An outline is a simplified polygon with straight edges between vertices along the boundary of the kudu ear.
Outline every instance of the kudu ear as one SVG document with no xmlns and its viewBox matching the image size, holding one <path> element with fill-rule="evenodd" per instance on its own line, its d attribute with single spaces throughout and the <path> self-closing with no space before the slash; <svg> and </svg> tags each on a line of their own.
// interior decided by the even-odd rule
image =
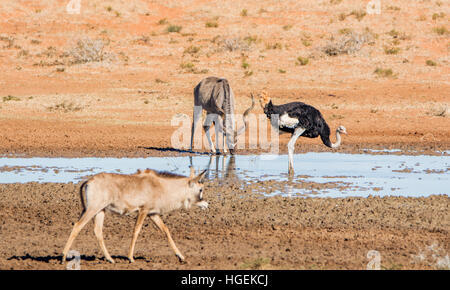
<svg viewBox="0 0 450 290">
<path fill-rule="evenodd" d="M 205 170 L 203 171 L 198 175 L 194 177 L 189 180 L 189 184 L 191 187 L 196 183 L 203 183 L 205 175 L 208 170 Z"/>
</svg>

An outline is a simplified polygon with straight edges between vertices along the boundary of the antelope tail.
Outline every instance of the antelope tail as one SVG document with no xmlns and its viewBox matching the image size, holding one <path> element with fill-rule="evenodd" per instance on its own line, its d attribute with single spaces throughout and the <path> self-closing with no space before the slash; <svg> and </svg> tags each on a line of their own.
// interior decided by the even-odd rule
<svg viewBox="0 0 450 290">
<path fill-rule="evenodd" d="M 83 215 L 86 210 L 87 204 L 86 190 L 88 182 L 89 181 L 84 181 L 86 182 L 83 182 L 80 188 L 80 190 L 79 192 L 82 206 L 83 208 L 82 213 Z M 85 193 L 83 198 L 83 187 L 84 189 L 84 193 Z"/>
</svg>

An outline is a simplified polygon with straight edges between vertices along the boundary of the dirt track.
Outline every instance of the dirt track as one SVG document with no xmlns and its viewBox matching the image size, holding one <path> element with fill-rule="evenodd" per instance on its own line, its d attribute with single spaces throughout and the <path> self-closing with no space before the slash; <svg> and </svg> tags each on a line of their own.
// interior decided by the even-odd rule
<svg viewBox="0 0 450 290">
<path fill-rule="evenodd" d="M 94 236 L 92 222 L 83 230 L 72 247 L 82 254 L 81 269 L 365 269 L 368 262 L 367 254 L 368 250 L 376 250 L 381 254 L 381 269 L 435 269 L 447 266 L 445 256 L 448 252 L 450 243 L 450 202 L 448 196 L 435 196 L 427 198 L 353 198 L 333 199 L 311 198 L 266 198 L 239 189 L 234 181 L 225 182 L 220 184 L 215 181 L 207 184 L 206 197 L 211 206 L 206 212 L 199 209 L 174 212 L 163 217 L 180 249 L 187 259 L 188 264 L 180 264 L 169 247 L 164 235 L 147 219 L 137 243 L 134 265 L 129 263 L 126 256 L 135 220 L 134 215 L 125 218 L 108 212 L 104 230 L 106 244 L 109 251 L 116 261 L 115 266 L 105 261 Z M 0 269 L 66 269 L 60 262 L 62 249 L 71 230 L 72 225 L 79 217 L 81 206 L 77 191 L 79 185 L 69 184 L 29 184 L 0 185 Z"/>
</svg>

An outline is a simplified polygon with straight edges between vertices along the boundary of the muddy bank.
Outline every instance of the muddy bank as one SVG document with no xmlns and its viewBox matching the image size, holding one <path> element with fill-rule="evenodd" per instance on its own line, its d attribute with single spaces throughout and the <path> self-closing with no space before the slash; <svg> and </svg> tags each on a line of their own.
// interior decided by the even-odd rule
<svg viewBox="0 0 450 290">
<path fill-rule="evenodd" d="M 72 248 L 82 253 L 81 269 L 365 269 L 368 262 L 367 253 L 371 249 L 381 253 L 381 269 L 432 269 L 449 267 L 445 257 L 448 253 L 450 241 L 450 200 L 446 195 L 417 198 L 387 197 L 383 198 L 290 198 L 278 197 L 264 198 L 258 193 L 247 192 L 234 180 L 208 182 L 205 195 L 211 207 L 206 211 L 195 209 L 188 211 L 182 210 L 162 216 L 178 246 L 187 259 L 188 264 L 180 264 L 171 251 L 164 235 L 147 219 L 136 245 L 135 263 L 131 264 L 125 259 L 130 241 L 136 215 L 123 217 L 110 213 L 106 215 L 104 233 L 107 248 L 117 263 L 113 265 L 105 261 L 93 233 L 93 223 L 89 223 L 76 240 Z M 29 183 L 25 184 L 0 184 L 0 269 L 66 269 L 60 262 L 62 249 L 74 223 L 79 217 L 81 209 L 78 193 L 79 184 L 48 184 Z M 262 182 L 260 192 L 268 187 Z"/>
</svg>

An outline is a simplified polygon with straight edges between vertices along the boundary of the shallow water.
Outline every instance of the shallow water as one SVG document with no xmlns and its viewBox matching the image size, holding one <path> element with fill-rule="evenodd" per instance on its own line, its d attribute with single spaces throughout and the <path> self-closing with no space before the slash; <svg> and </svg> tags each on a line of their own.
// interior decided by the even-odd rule
<svg viewBox="0 0 450 290">
<path fill-rule="evenodd" d="M 340 197 L 353 196 L 425 196 L 437 194 L 450 194 L 450 156 L 428 156 L 352 154 L 334 153 L 308 153 L 294 155 L 295 176 L 290 180 L 287 174 L 287 155 L 246 155 L 230 157 L 213 156 L 128 158 L 0 158 L 0 183 L 53 182 L 78 182 L 87 176 L 102 172 L 133 173 L 138 169 L 150 168 L 170 171 L 188 176 L 191 161 L 197 171 L 210 167 L 209 177 L 218 179 L 235 178 L 245 185 L 261 181 L 278 181 L 279 187 L 260 193 L 267 196 L 279 195 L 288 196 Z M 295 187 L 306 183 L 317 184 L 313 189 Z"/>
</svg>

